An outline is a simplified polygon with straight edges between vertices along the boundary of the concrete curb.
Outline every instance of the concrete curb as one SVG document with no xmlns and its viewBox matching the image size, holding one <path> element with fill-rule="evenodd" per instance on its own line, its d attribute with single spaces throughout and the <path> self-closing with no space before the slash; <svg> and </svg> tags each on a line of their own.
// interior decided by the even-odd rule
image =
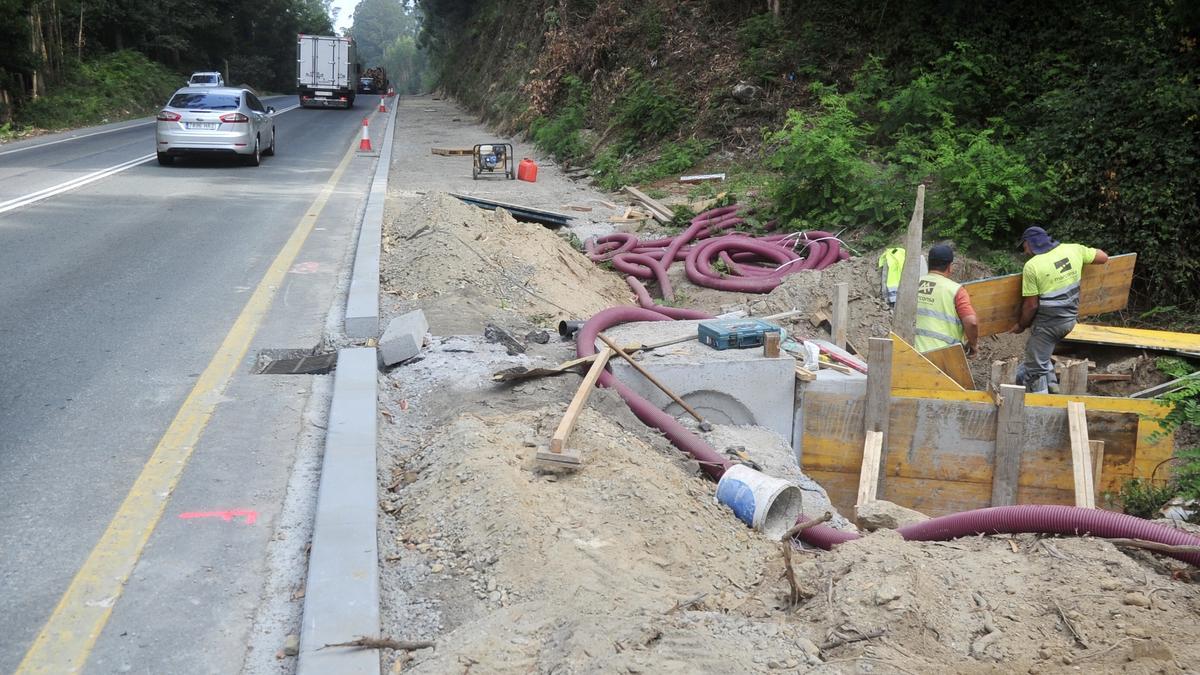
<svg viewBox="0 0 1200 675">
<path fill-rule="evenodd" d="M 361 637 L 378 637 L 380 626 L 376 505 L 377 484 L 376 467 L 377 354 L 375 348 L 346 348 L 339 351 L 329 416 L 309 562 L 296 674 L 380 675 L 380 659 L 376 649 L 321 648 Z"/>
<path fill-rule="evenodd" d="M 344 332 L 348 338 L 374 338 L 379 336 L 379 270 L 381 251 L 382 224 L 386 198 L 394 129 L 398 107 L 394 101 L 380 149 L 379 159 L 364 210 L 348 294 L 344 322 Z"/>
</svg>

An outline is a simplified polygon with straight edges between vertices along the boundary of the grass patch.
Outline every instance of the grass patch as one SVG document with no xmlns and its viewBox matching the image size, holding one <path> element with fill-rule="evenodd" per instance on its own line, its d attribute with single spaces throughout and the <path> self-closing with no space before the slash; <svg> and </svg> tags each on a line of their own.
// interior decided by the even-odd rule
<svg viewBox="0 0 1200 675">
<path fill-rule="evenodd" d="M 184 77 L 134 51 L 124 50 L 78 64 L 71 72 L 64 83 L 56 87 L 51 94 L 25 104 L 17 111 L 16 120 L 18 126 L 52 129 L 72 128 L 122 120 L 148 114 L 163 105 L 171 94 L 183 84 Z"/>
</svg>

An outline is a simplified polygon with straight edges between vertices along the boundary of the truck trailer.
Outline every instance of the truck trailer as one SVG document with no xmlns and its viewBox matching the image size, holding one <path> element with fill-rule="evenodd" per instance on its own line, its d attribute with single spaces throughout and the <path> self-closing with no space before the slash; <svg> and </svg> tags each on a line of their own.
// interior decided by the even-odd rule
<svg viewBox="0 0 1200 675">
<path fill-rule="evenodd" d="M 351 38 L 335 36 L 320 36 L 299 34 L 297 49 L 297 87 L 301 107 L 337 107 L 352 108 L 355 99 L 360 67 L 358 63 L 354 44 Z"/>
</svg>

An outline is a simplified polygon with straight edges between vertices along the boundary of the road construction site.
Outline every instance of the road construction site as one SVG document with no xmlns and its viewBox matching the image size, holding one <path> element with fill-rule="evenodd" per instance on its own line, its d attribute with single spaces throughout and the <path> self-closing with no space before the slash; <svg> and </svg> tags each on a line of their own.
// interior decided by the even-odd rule
<svg viewBox="0 0 1200 675">
<path fill-rule="evenodd" d="M 1030 394 L 1010 383 L 1025 337 L 1006 333 L 1019 301 L 1019 276 L 996 276 L 979 261 L 961 261 L 956 276 L 970 290 L 981 324 L 980 353 L 969 359 L 961 347 L 930 356 L 917 352 L 882 294 L 878 254 L 829 233 L 750 227 L 741 205 L 699 200 L 676 182 L 614 194 L 593 189 L 581 172 L 566 173 L 514 139 L 495 139 L 449 101 L 420 96 L 398 100 L 380 251 L 376 383 L 377 553 L 379 640 L 362 632 L 340 636 L 356 646 L 381 647 L 362 672 L 935 672 L 1185 672 L 1200 656 L 1200 594 L 1190 580 L 1200 556 L 1195 527 L 1166 517 L 1152 523 L 1106 510 L 1105 495 L 1127 478 L 1148 475 L 1174 454 L 1176 438 L 1156 432 L 1164 409 L 1153 397 L 1168 378 L 1148 365 L 1156 353 L 1191 353 L 1200 337 L 1151 331 L 1133 335 L 1088 320 L 1126 305 L 1136 251 L 1084 275 L 1080 329 L 1057 354 L 1058 394 Z M 504 141 L 539 164 L 536 183 L 472 173 L 472 146 Z M 746 323 L 766 318 L 768 328 L 750 336 L 751 348 L 716 349 L 702 337 L 716 319 Z M 664 223 L 679 204 L 701 214 L 681 231 Z M 908 250 L 923 250 L 918 194 Z M 331 646 L 320 659 L 365 650 Z"/>
</svg>

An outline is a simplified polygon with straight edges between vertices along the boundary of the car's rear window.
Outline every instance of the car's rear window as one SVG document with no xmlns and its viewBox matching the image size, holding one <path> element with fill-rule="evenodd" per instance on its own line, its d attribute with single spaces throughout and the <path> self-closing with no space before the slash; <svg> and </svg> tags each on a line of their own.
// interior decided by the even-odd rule
<svg viewBox="0 0 1200 675">
<path fill-rule="evenodd" d="M 210 83 L 215 82 L 216 78 L 211 75 L 198 75 L 192 77 L 191 81 L 194 83 Z"/>
<path fill-rule="evenodd" d="M 240 97 L 236 95 L 203 93 L 176 93 L 168 103 L 168 107 L 196 110 L 212 110 L 237 109 L 240 104 Z"/>
</svg>

